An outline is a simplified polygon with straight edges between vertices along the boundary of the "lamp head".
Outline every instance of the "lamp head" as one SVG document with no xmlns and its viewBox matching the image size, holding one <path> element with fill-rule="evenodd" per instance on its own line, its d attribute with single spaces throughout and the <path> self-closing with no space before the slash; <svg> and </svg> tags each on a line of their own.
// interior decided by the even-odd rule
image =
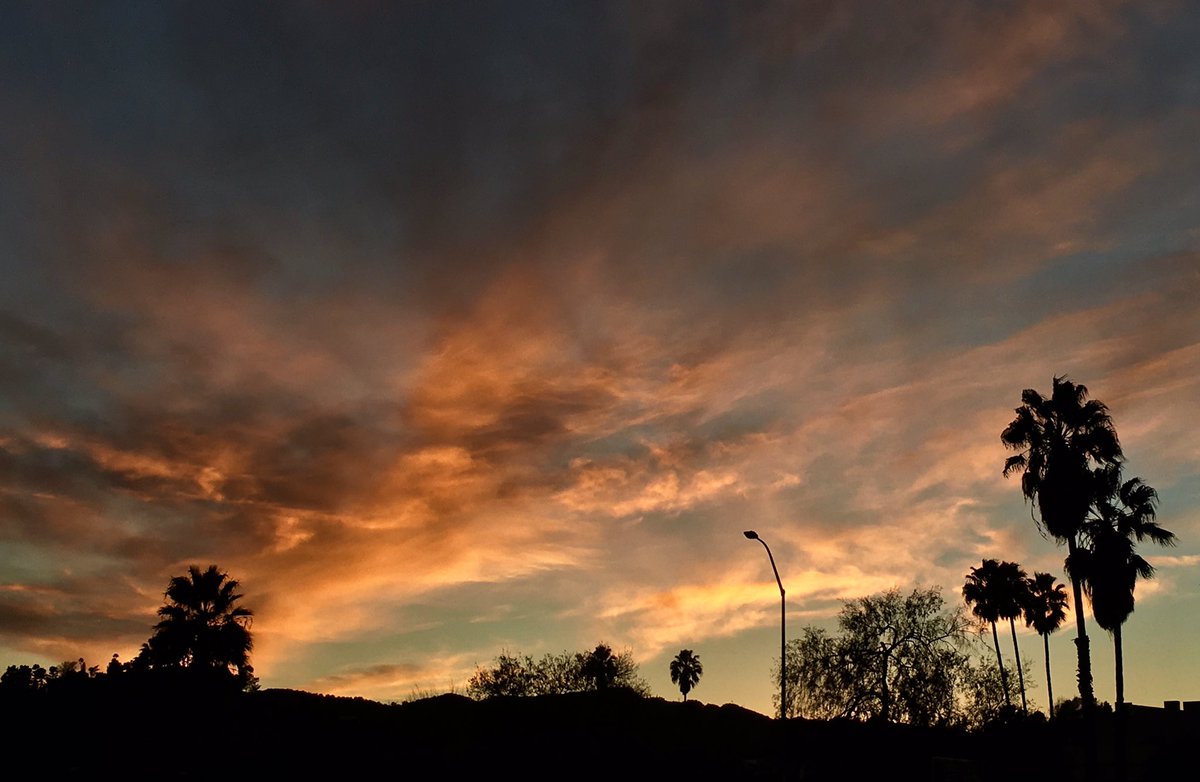
<svg viewBox="0 0 1200 782">
<path fill-rule="evenodd" d="M 755 540 L 759 538 L 756 532 L 752 530 L 747 530 L 742 534 L 748 539 Z"/>
</svg>

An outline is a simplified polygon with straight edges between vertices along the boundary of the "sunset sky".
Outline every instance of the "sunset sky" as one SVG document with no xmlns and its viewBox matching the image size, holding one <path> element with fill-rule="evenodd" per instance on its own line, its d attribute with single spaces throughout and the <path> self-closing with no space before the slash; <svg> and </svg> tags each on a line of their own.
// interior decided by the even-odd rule
<svg viewBox="0 0 1200 782">
<path fill-rule="evenodd" d="M 1038 533 L 998 438 L 1026 387 L 1048 392 L 1054 375 L 1069 375 L 1110 407 L 1132 474 L 1158 488 L 1160 523 L 1180 536 L 1176 549 L 1141 548 L 1159 572 L 1137 588 L 1137 610 L 1125 628 L 1126 694 L 1135 703 L 1200 699 L 1200 28 L 1200 9 L 1187 2 L 514 2 L 361 3 L 4 3 L 0 22 L 0 664 L 130 658 L 148 636 L 169 577 L 213 562 L 239 580 L 254 616 L 254 666 L 264 685 L 389 700 L 458 687 L 502 650 L 537 655 L 609 644 L 632 652 L 656 695 L 678 698 L 666 665 L 682 647 L 696 651 L 706 671 L 694 697 L 770 712 L 780 598 L 764 550 L 740 533 L 754 527 L 772 547 L 788 594 L 788 627 L 833 626 L 840 601 L 889 588 L 941 585 L 956 604 L 965 574 L 985 556 L 1064 576 L 1064 551 Z M 1055 695 L 1074 694 L 1073 628 L 1052 638 Z M 1113 700 L 1112 643 L 1090 618 L 1099 698 Z M 1021 628 L 1038 704 L 1046 703 L 1040 639 Z"/>
</svg>

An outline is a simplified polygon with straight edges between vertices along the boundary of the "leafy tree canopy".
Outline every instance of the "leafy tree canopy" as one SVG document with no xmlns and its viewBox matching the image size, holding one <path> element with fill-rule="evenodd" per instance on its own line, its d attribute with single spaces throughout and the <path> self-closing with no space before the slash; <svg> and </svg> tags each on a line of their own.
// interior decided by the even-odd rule
<svg viewBox="0 0 1200 782">
<path fill-rule="evenodd" d="M 994 664 L 974 661 L 977 643 L 971 625 L 959 608 L 948 606 L 938 587 L 903 593 L 896 589 L 846 602 L 838 618 L 839 634 L 831 634 L 818 627 L 803 627 L 800 637 L 789 642 L 787 649 L 788 700 L 787 715 L 818 719 L 847 718 L 865 721 L 874 720 L 926 725 L 964 724 L 987 720 L 987 712 L 1003 702 L 1005 684 Z M 773 676 L 778 681 L 778 663 Z"/>
<path fill-rule="evenodd" d="M 628 689 L 643 695 L 649 695 L 649 686 L 638 674 L 638 667 L 629 649 L 615 655 L 607 644 L 601 644 L 589 652 L 546 654 L 538 660 L 528 655 L 516 655 L 504 652 L 496 657 L 492 666 L 487 668 L 478 668 L 467 683 L 467 695 L 476 699 L 495 697 L 548 695 L 616 688 Z"/>
</svg>

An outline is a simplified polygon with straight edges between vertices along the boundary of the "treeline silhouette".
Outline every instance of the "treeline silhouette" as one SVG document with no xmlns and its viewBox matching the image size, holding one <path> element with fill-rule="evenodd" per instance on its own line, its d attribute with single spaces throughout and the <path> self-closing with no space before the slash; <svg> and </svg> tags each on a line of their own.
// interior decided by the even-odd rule
<svg viewBox="0 0 1200 782">
<path fill-rule="evenodd" d="M 0 677 L 0 692 L 16 698 L 50 691 L 92 689 L 111 691 L 131 691 L 147 688 L 174 690 L 254 690 L 260 685 L 248 658 L 253 645 L 249 624 L 253 611 L 237 604 L 243 597 L 237 590 L 240 583 L 211 564 L 206 570 L 191 566 L 187 575 L 171 578 L 164 594 L 164 605 L 157 610 L 160 620 L 153 628 L 153 633 L 132 660 L 122 663 L 115 653 L 102 672 L 98 666 L 87 666 L 82 658 L 44 669 L 40 664 L 10 665 Z"/>
<path fill-rule="evenodd" d="M 129 779 L 211 780 L 373 778 L 382 773 L 419 778 L 625 779 L 662 778 L 778 780 L 904 779 L 908 778 L 1000 780 L 1011 778 L 1012 765 L 998 760 L 1019 752 L 1021 763 L 1048 779 L 1081 780 L 1083 723 L 1078 709 L 1062 709 L 1055 721 L 995 721 L 977 730 L 849 720 L 773 719 L 731 704 L 720 706 L 640 696 L 624 688 L 535 697 L 497 697 L 480 700 L 448 694 L 398 705 L 273 689 L 254 691 L 151 688 L 119 690 L 93 686 L 78 689 L 52 687 L 31 698 L 0 697 L 0 710 L 11 746 L 9 769 L 48 779 L 117 776 Z M 1200 714 L 1157 710 L 1132 714 L 1127 735 L 1132 779 L 1164 779 L 1190 761 L 1190 745 L 1200 733 Z M 1114 732 L 1111 713 L 1092 718 L 1100 737 L 1102 769 L 1111 763 Z"/>
<path fill-rule="evenodd" d="M 504 652 L 496 657 L 492 666 L 477 669 L 467 683 L 467 695 L 477 699 L 496 697 L 519 697 L 543 695 L 555 695 L 612 689 L 625 689 L 642 696 L 650 695 L 649 685 L 638 674 L 638 667 L 630 649 L 615 655 L 609 645 L 601 643 L 589 652 L 547 654 L 536 660 L 528 655 L 514 655 Z"/>
</svg>

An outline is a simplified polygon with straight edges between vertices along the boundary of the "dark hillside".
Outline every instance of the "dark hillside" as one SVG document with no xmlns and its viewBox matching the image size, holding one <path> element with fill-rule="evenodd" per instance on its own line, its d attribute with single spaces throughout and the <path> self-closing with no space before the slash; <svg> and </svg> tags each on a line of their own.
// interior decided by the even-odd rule
<svg viewBox="0 0 1200 782">
<path fill-rule="evenodd" d="M 1046 778 L 1078 780 L 1079 724 L 1030 722 L 993 728 L 978 734 L 900 726 L 794 720 L 785 725 L 739 707 L 645 699 L 624 691 L 475 701 L 451 694 L 398 706 L 287 690 L 221 694 L 205 691 L 114 690 L 93 687 L 0 699 L 0 710 L 11 755 L 32 760 L 43 779 L 61 779 L 104 772 L 130 779 L 207 780 L 275 779 L 372 779 L 378 776 L 486 780 L 513 774 L 522 779 L 745 779 L 863 780 L 895 779 L 1000 780 L 1011 776 L 1013 747 L 1020 747 L 1020 765 Z M 1162 778 L 1179 751 L 1200 735 L 1192 714 L 1146 710 L 1134 720 L 1131 779 Z M 1102 724 L 1102 745 L 1111 744 L 1110 722 Z"/>
</svg>

